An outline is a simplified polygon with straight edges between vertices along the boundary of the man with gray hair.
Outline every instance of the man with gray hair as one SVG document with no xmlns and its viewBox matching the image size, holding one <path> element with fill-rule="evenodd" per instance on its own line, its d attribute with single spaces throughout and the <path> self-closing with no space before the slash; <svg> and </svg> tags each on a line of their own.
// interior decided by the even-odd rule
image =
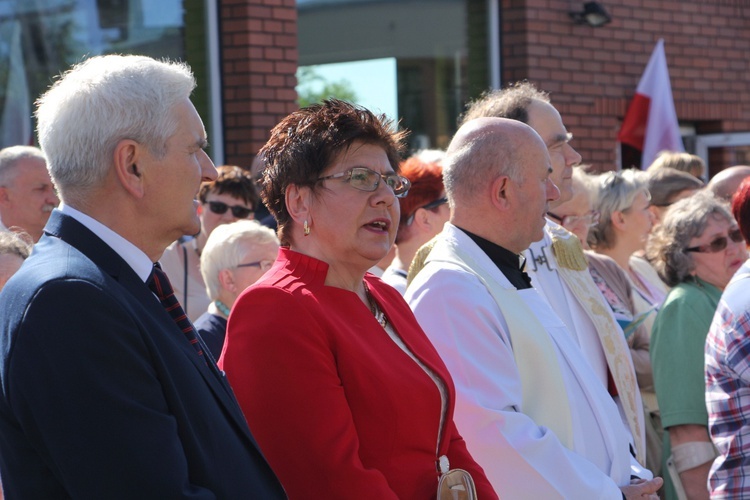
<svg viewBox="0 0 750 500">
<path fill-rule="evenodd" d="M 39 240 L 52 209 L 56 207 L 59 201 L 46 166 L 46 158 L 40 149 L 32 146 L 12 146 L 0 150 L 0 229 L 20 230 L 29 234 L 35 242 Z"/>
<path fill-rule="evenodd" d="M 551 103 L 549 95 L 528 82 L 521 82 L 503 89 L 491 92 L 471 104 L 463 118 L 464 123 L 478 117 L 498 117 L 516 120 L 527 124 L 539 134 L 547 147 L 552 166 L 551 180 L 560 189 L 560 198 L 551 202 L 543 237 L 532 243 L 526 252 L 527 268 L 534 286 L 548 301 L 584 353 L 597 378 L 613 397 L 618 406 L 624 424 L 631 436 L 635 458 L 643 465 L 647 465 L 644 409 L 632 359 L 624 335 L 609 306 L 590 275 L 580 242 L 574 235 L 553 220 L 556 207 L 572 198 L 572 168 L 581 161 L 581 156 L 569 145 L 572 137 L 564 125 L 560 114 Z M 651 461 L 648 465 L 659 466 L 658 456 Z"/>
<path fill-rule="evenodd" d="M 53 211 L 35 250 L 0 293 L 0 467 L 6 498 L 285 498 L 283 490 L 255 443 L 229 385 L 182 310 L 163 271 L 155 263 L 172 240 L 199 231 L 196 196 L 201 182 L 216 179 L 217 171 L 204 150 L 207 140 L 203 124 L 189 97 L 196 83 L 188 66 L 139 56 L 108 55 L 90 58 L 69 70 L 39 99 L 36 114 L 39 140 L 63 204 Z"/>
<path fill-rule="evenodd" d="M 464 124 L 452 140 L 443 163 L 445 188 L 452 209 L 450 221 L 438 236 L 422 270 L 415 277 L 404 296 L 452 374 L 456 388 L 455 422 L 469 449 L 501 498 L 587 498 L 610 499 L 650 497 L 662 483 L 659 478 L 631 484 L 631 465 L 628 436 L 619 419 L 617 407 L 592 372 L 575 341 L 524 272 L 522 253 L 531 243 L 542 238 L 549 204 L 559 198 L 559 191 L 551 181 L 552 166 L 544 142 L 532 128 L 517 121 L 498 118 L 478 118 Z M 648 471 L 639 470 L 643 477 L 650 478 Z"/>
</svg>

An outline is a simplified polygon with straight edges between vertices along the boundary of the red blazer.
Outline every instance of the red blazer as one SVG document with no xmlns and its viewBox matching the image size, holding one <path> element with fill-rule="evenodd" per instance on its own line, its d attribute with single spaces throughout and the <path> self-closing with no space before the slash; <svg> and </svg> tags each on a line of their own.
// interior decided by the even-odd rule
<svg viewBox="0 0 750 500">
<path fill-rule="evenodd" d="M 225 346 L 219 364 L 225 370 L 253 434 L 290 498 L 371 499 L 435 499 L 437 484 L 436 463 L 441 400 L 436 384 L 387 334 L 355 293 L 324 285 L 328 264 L 287 249 L 281 249 L 278 260 L 268 274 L 239 297 L 230 316 Z M 480 499 L 498 498 L 479 465 L 472 459 L 453 422 L 455 391 L 449 372 L 398 292 L 369 274 L 365 279 L 373 297 L 410 350 L 445 382 L 449 399 L 445 428 L 439 446 L 439 455 L 447 455 L 453 468 L 463 468 L 473 475 Z"/>
</svg>

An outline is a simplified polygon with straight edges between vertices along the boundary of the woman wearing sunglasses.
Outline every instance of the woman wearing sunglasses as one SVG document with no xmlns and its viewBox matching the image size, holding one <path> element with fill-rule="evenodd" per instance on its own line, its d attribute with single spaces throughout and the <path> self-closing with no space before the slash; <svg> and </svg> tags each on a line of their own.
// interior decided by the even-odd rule
<svg viewBox="0 0 750 500">
<path fill-rule="evenodd" d="M 472 475 L 480 498 L 497 498 L 481 469 L 471 457 L 453 422 L 455 390 L 447 369 L 398 292 L 366 272 L 388 252 L 395 238 L 399 216 L 398 197 L 406 194 L 411 183 L 398 173 L 402 134 L 392 132 L 387 121 L 362 108 L 334 99 L 293 112 L 272 130 L 271 137 L 260 153 L 266 159 L 261 196 L 277 220 L 282 247 L 272 269 L 239 297 L 230 315 L 224 351 L 220 360 L 255 437 L 290 498 L 356 499 L 361 498 L 436 498 L 439 465 L 466 470 Z"/>
<path fill-rule="evenodd" d="M 175 293 L 191 321 L 195 322 L 208 308 L 211 302 L 206 290 L 206 286 L 200 271 L 200 258 L 208 238 L 217 226 L 241 220 L 253 219 L 253 211 L 260 201 L 250 173 L 236 166 L 218 166 L 218 178 L 212 182 L 203 183 L 198 193 L 201 230 L 194 238 L 186 238 L 178 240 L 168 247 L 160 260 L 163 269 L 167 274 L 174 289 Z"/>
<path fill-rule="evenodd" d="M 658 314 L 652 331 L 651 354 L 655 386 L 665 434 L 663 459 L 666 499 L 677 499 L 679 488 L 683 488 L 688 498 L 708 498 L 707 478 L 715 453 L 707 431 L 708 419 L 705 400 L 704 353 L 706 338 L 723 289 L 747 258 L 745 243 L 735 220 L 725 204 L 705 190 L 672 205 L 650 239 L 647 254 L 662 278 L 672 288 Z"/>
</svg>

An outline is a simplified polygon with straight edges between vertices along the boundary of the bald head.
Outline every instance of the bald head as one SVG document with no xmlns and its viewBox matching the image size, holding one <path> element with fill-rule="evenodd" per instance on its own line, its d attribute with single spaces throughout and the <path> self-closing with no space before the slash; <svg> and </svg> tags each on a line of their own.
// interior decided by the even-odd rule
<svg viewBox="0 0 750 500">
<path fill-rule="evenodd" d="M 538 135 L 528 126 L 518 121 L 501 118 L 487 117 L 472 120 L 461 126 L 453 138 L 446 152 L 443 175 L 447 194 L 452 204 L 473 201 L 479 192 L 483 190 L 490 178 L 502 175 L 518 180 L 520 176 L 518 170 L 518 158 L 528 143 L 545 146 Z"/>
<path fill-rule="evenodd" d="M 706 187 L 717 197 L 726 200 L 731 200 L 732 196 L 737 190 L 739 186 L 746 177 L 750 177 L 750 166 L 739 165 L 730 167 L 719 172 L 710 180 Z"/>
<path fill-rule="evenodd" d="M 443 165 L 443 174 L 446 191 L 452 207 L 452 221 L 459 226 L 516 252 L 522 251 L 532 242 L 540 239 L 548 202 L 557 199 L 559 192 L 548 179 L 552 170 L 546 146 L 538 134 L 530 127 L 522 122 L 501 118 L 487 117 L 474 119 L 461 126 L 448 148 Z"/>
</svg>

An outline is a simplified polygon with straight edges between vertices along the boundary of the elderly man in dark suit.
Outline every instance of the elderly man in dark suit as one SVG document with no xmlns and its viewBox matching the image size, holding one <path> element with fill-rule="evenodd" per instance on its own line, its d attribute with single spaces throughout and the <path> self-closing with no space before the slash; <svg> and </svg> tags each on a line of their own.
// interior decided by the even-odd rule
<svg viewBox="0 0 750 500">
<path fill-rule="evenodd" d="M 230 387 L 185 316 L 157 262 L 165 248 L 178 237 L 199 232 L 196 196 L 201 182 L 216 179 L 216 170 L 204 150 L 207 141 L 203 125 L 188 97 L 196 84 L 188 66 L 137 56 L 94 56 L 70 70 L 40 99 L 37 114 L 39 140 L 64 205 L 54 211 L 34 252 L 0 294 L 0 467 L 6 498 L 270 498 L 285 498 L 284 492 L 253 439 Z"/>
</svg>

